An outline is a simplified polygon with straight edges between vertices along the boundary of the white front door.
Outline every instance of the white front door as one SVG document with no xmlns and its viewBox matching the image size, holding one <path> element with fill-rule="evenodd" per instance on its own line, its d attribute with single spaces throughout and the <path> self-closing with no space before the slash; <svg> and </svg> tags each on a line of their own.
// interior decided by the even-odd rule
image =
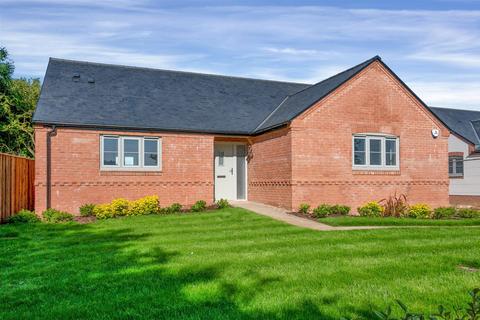
<svg viewBox="0 0 480 320">
<path fill-rule="evenodd" d="M 247 196 L 247 145 L 240 143 L 235 143 L 217 142 L 214 147 L 215 161 L 215 199 L 240 200 L 246 200 Z"/>
<path fill-rule="evenodd" d="M 236 167 L 235 144 L 227 143 L 215 143 L 215 199 L 217 200 L 221 199 L 236 200 Z"/>
</svg>

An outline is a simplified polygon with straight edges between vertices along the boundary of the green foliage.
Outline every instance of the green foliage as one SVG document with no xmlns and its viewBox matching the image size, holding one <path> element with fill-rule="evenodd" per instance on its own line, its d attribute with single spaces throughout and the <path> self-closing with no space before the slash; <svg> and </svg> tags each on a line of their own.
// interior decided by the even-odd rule
<svg viewBox="0 0 480 320">
<path fill-rule="evenodd" d="M 62 223 L 66 222 L 73 221 L 74 216 L 72 214 L 54 209 L 50 208 L 50 209 L 45 210 L 42 214 L 44 220 L 48 223 Z"/>
<path fill-rule="evenodd" d="M 94 212 L 95 204 L 84 204 L 79 208 L 80 214 L 81 216 L 85 216 L 85 217 L 89 216 L 93 216 L 94 214 Z"/>
<path fill-rule="evenodd" d="M 231 206 L 227 199 L 221 199 L 217 201 L 216 204 L 219 209 L 223 209 L 228 208 Z"/>
<path fill-rule="evenodd" d="M 0 47 L 0 95 L 8 92 L 10 83 L 11 82 L 14 70 L 14 65 L 13 61 L 9 58 L 8 50 L 4 47 Z"/>
<path fill-rule="evenodd" d="M 400 318 L 392 316 L 392 307 L 390 306 L 384 311 L 374 311 L 374 313 L 379 320 L 424 320 L 428 319 L 433 320 L 480 320 L 480 288 L 475 288 L 469 293 L 471 301 L 463 308 L 453 308 L 453 311 L 449 310 L 442 305 L 438 306 L 438 312 L 434 314 L 429 315 L 421 313 L 412 313 L 405 304 L 399 300 L 396 301 L 401 310 L 402 315 Z"/>
<path fill-rule="evenodd" d="M 371 201 L 360 207 L 357 210 L 360 216 L 367 217 L 378 217 L 382 216 L 384 208 L 377 202 L 375 201 Z"/>
<path fill-rule="evenodd" d="M 379 202 L 383 208 L 383 216 L 398 217 L 406 216 L 405 215 L 408 209 L 407 198 L 405 194 L 398 195 L 395 193 L 392 197 L 392 195 L 387 198 L 383 199 Z"/>
<path fill-rule="evenodd" d="M 23 209 L 16 214 L 12 216 L 7 219 L 7 223 L 14 224 L 23 224 L 36 223 L 41 222 L 41 221 L 37 215 L 33 212 L 28 210 Z"/>
<path fill-rule="evenodd" d="M 348 215 L 351 209 L 349 206 L 343 205 L 333 205 L 332 207 L 331 205 L 331 210 L 330 214 L 339 215 L 345 216 Z"/>
<path fill-rule="evenodd" d="M 411 218 L 424 219 L 429 218 L 432 214 L 432 209 L 427 204 L 419 203 L 420 204 L 415 204 L 409 207 L 407 214 L 407 216 Z"/>
<path fill-rule="evenodd" d="M 322 204 L 312 210 L 313 214 L 316 218 L 323 218 L 327 216 L 331 213 L 331 206 L 327 204 Z"/>
<path fill-rule="evenodd" d="M 199 212 L 207 210 L 206 209 L 206 202 L 204 200 L 200 200 L 196 202 L 195 203 L 191 208 L 191 211 L 195 212 Z"/>
<path fill-rule="evenodd" d="M 309 204 L 305 203 L 301 203 L 299 207 L 299 212 L 305 214 L 309 213 L 309 211 L 311 206 Z"/>
<path fill-rule="evenodd" d="M 480 211 L 478 210 L 473 209 L 469 208 L 459 208 L 456 214 L 457 217 L 470 219 L 473 218 L 480 218 Z"/>
<path fill-rule="evenodd" d="M 437 209 L 436 207 L 430 217 L 433 219 L 447 219 L 451 218 L 456 214 L 456 210 L 455 207 L 438 207 Z"/>
<path fill-rule="evenodd" d="M 31 122 L 34 110 L 39 97 L 41 85 L 39 79 L 12 79 L 14 67 L 13 63 L 8 57 L 8 51 L 4 48 L 0 48 L 0 152 L 10 153 L 30 157 L 34 157 L 34 130 Z"/>
<path fill-rule="evenodd" d="M 159 200 L 158 196 L 155 195 L 151 196 L 147 196 L 134 201 L 132 201 L 128 204 L 127 209 L 126 215 L 141 215 L 156 214 L 160 213 Z"/>
<path fill-rule="evenodd" d="M 162 208 L 160 209 L 159 213 L 162 214 L 170 214 L 179 213 L 182 211 L 182 207 L 184 207 L 179 203 L 174 203 L 168 207 Z"/>
</svg>

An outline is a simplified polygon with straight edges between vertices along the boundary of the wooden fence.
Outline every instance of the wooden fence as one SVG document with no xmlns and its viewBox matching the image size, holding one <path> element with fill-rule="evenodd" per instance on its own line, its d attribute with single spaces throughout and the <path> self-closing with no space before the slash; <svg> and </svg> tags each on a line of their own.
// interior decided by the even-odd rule
<svg viewBox="0 0 480 320">
<path fill-rule="evenodd" d="M 22 209 L 34 210 L 34 160 L 26 158 L 0 153 L 0 223 L 5 221 L 9 217 Z"/>
</svg>

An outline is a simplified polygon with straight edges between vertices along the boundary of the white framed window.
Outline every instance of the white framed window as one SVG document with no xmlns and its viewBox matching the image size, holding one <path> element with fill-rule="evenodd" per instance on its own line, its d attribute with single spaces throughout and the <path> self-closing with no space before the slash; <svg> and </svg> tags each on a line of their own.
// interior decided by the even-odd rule
<svg viewBox="0 0 480 320">
<path fill-rule="evenodd" d="M 399 170 L 399 137 L 379 134 L 354 134 L 352 140 L 352 165 L 353 169 L 372 170 Z"/>
<path fill-rule="evenodd" d="M 145 171 L 161 171 L 161 139 L 156 137 L 119 136 L 102 135 L 100 141 L 100 166 L 101 170 L 108 170 Z"/>
<path fill-rule="evenodd" d="M 464 161 L 463 156 L 449 156 L 449 177 L 455 177 L 460 178 L 464 176 Z"/>
</svg>

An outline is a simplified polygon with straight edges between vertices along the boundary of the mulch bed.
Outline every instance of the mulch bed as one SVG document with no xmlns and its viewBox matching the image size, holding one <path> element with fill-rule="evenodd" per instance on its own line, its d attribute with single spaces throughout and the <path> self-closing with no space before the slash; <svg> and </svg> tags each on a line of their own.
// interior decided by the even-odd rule
<svg viewBox="0 0 480 320">
<path fill-rule="evenodd" d="M 95 216 L 75 216 L 73 220 L 81 224 L 86 224 L 94 222 L 97 220 Z"/>
</svg>

